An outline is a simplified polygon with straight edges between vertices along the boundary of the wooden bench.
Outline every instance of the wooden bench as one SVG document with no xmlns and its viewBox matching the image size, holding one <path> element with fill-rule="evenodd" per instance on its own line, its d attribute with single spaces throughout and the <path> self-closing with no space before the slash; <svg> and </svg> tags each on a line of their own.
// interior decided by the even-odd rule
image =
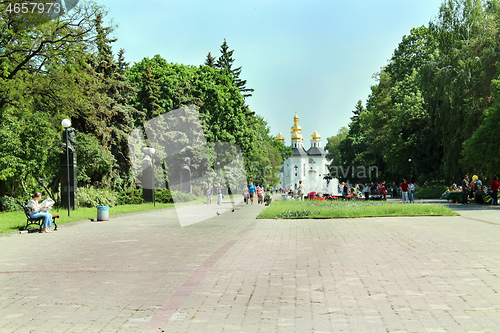
<svg viewBox="0 0 500 333">
<path fill-rule="evenodd" d="M 38 231 L 41 233 L 43 229 L 43 224 L 44 218 L 43 216 L 36 218 L 32 218 L 29 214 L 29 208 L 25 205 L 21 205 L 23 209 L 27 219 L 26 227 L 25 229 L 29 231 L 29 226 L 37 225 L 38 227 Z M 57 225 L 55 221 L 60 216 L 58 215 L 52 215 L 53 223 L 55 227 L 54 230 L 57 230 Z"/>
</svg>

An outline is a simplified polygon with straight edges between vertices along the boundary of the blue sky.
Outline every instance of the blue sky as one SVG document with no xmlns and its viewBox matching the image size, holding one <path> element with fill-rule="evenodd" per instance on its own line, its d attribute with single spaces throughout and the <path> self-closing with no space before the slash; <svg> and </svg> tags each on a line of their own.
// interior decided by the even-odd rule
<svg viewBox="0 0 500 333">
<path fill-rule="evenodd" d="M 165 0 L 96 0 L 109 10 L 108 18 L 117 26 L 113 34 L 118 40 L 113 46 L 115 53 L 121 48 L 125 49 L 126 60 L 133 63 L 158 54 L 170 62 L 191 65 L 202 65 L 209 51 L 215 56 L 219 55 L 220 46 L 225 38 L 230 48 L 234 51 L 235 66 L 242 66 L 241 78 L 247 80 L 247 87 L 255 89 L 254 95 L 246 100 L 251 109 L 267 121 L 274 136 L 281 130 L 288 145 L 290 141 L 290 130 L 295 112 L 299 115 L 305 141 L 305 147 L 309 147 L 310 135 L 317 129 L 325 146 L 327 137 L 335 135 L 342 126 L 347 126 L 357 101 L 365 103 L 370 91 L 370 86 L 376 83 L 373 77 L 388 61 L 403 36 L 409 34 L 412 28 L 427 24 L 437 17 L 442 0 L 359 0 L 345 1 L 329 0 Z"/>
</svg>

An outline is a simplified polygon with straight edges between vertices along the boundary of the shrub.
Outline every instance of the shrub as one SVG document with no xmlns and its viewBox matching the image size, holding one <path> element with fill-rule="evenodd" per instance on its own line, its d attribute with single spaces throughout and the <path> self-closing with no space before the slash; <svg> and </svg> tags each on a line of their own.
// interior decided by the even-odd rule
<svg viewBox="0 0 500 333">
<path fill-rule="evenodd" d="M 205 195 L 206 193 L 206 188 L 205 190 L 199 185 L 193 185 L 192 188 L 192 194 L 196 196 L 196 197 L 200 197 Z"/>
<path fill-rule="evenodd" d="M 173 201 L 171 193 L 169 189 L 158 189 L 156 190 L 155 191 L 155 200 L 156 202 L 167 203 L 172 203 Z"/>
<path fill-rule="evenodd" d="M 143 197 L 143 192 L 142 188 L 137 188 L 139 189 L 131 189 L 123 191 L 119 193 L 118 194 L 118 205 L 133 204 L 141 204 L 144 202 Z"/>
<path fill-rule="evenodd" d="M 169 189 L 155 189 L 155 201 L 161 203 L 174 203 L 174 197 L 176 202 L 188 202 L 197 199 L 197 196 L 193 194 L 187 194 L 177 191 L 172 191 Z M 139 204 L 143 203 L 143 191 L 140 187 L 140 189 L 135 189 L 123 191 L 118 194 L 118 204 L 122 205 L 125 204 Z"/>
<path fill-rule="evenodd" d="M 187 202 L 192 201 L 197 199 L 197 196 L 193 194 L 188 194 L 177 191 L 172 191 L 169 189 L 164 189 L 160 190 L 156 190 L 155 194 L 155 198 L 156 202 L 169 203 L 173 203 L 174 201 L 174 197 L 176 203 L 183 202 Z"/>
<path fill-rule="evenodd" d="M 14 198 L 9 196 L 2 196 L 4 197 L 0 197 L 1 206 L 2 206 L 4 212 L 10 212 L 18 210 L 22 209 L 21 208 L 20 206 Z"/>
<path fill-rule="evenodd" d="M 175 200 L 177 203 L 182 202 L 187 202 L 192 201 L 197 199 L 197 196 L 193 194 L 189 194 L 180 192 L 179 191 L 175 191 L 174 193 L 173 191 L 173 196 L 175 199 Z"/>
<path fill-rule="evenodd" d="M 78 188 L 78 202 L 79 206 L 84 207 L 109 206 L 111 207 L 116 205 L 118 200 L 118 195 L 114 192 L 108 189 L 96 189 L 92 187 L 83 188 Z"/>
</svg>

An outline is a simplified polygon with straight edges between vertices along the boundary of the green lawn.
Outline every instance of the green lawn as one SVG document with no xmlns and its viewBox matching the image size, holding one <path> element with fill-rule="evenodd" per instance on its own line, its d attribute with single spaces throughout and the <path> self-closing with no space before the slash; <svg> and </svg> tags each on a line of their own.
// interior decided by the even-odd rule
<svg viewBox="0 0 500 333">
<path fill-rule="evenodd" d="M 289 201 L 279 200 L 274 202 L 259 215 L 258 218 L 352 218 L 363 217 L 386 216 L 428 216 L 451 215 L 460 215 L 441 205 L 421 204 L 415 203 L 411 204 L 399 203 L 400 202 L 390 203 L 383 201 L 318 201 Z"/>
<path fill-rule="evenodd" d="M 54 215 L 59 215 L 60 217 L 55 221 L 59 225 L 66 223 L 93 219 L 97 218 L 97 208 L 87 208 L 81 207 L 71 213 L 69 218 L 68 215 L 67 210 L 63 209 L 58 211 L 54 209 L 50 212 Z M 26 225 L 26 217 L 22 211 L 0 213 L 0 233 L 14 232 L 20 230 L 24 230 Z M 110 207 L 109 214 L 110 216 L 124 214 L 134 213 L 158 209 L 162 209 L 170 207 L 174 207 L 174 203 L 156 203 L 155 207 L 152 203 L 147 203 L 143 204 L 121 205 L 118 206 Z M 200 198 L 197 200 L 185 204 L 201 203 L 204 200 Z"/>
<path fill-rule="evenodd" d="M 22 211 L 17 211 L 15 212 L 0 212 L 0 234 L 24 230 L 26 225 L 26 217 Z M 58 212 L 55 208 L 51 211 L 52 215 L 58 215 L 61 217 L 56 220 L 57 225 L 84 220 L 97 219 L 97 208 L 89 208 L 81 207 L 76 210 L 71 212 L 69 218 L 66 209 L 60 209 Z M 156 203 L 155 207 L 152 203 L 147 203 L 143 204 L 119 205 L 118 206 L 110 207 L 109 216 L 134 213 L 140 212 L 174 207 L 174 203 Z M 197 204 L 206 203 L 206 196 L 189 202 L 176 204 L 176 205 Z M 214 195 L 214 199 L 216 202 L 216 198 Z"/>
<path fill-rule="evenodd" d="M 441 195 L 445 192 L 447 187 L 445 186 L 429 186 L 427 187 L 417 187 L 415 191 L 415 198 L 420 199 L 432 199 L 441 198 Z"/>
</svg>

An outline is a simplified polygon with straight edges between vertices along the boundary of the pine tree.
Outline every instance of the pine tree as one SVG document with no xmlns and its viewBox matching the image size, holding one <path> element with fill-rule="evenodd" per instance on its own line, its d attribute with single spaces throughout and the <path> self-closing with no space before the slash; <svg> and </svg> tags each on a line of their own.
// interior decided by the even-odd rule
<svg viewBox="0 0 500 333">
<path fill-rule="evenodd" d="M 232 76 L 236 85 L 240 91 L 244 98 L 252 96 L 251 92 L 255 89 L 246 88 L 246 80 L 240 79 L 240 76 L 242 68 L 241 66 L 234 69 L 232 68 L 234 61 L 232 57 L 234 50 L 230 50 L 225 39 L 221 47 L 221 56 L 217 60 L 216 68 L 225 70 L 227 74 Z"/>
<path fill-rule="evenodd" d="M 217 59 L 211 55 L 211 52 L 209 52 L 205 61 L 205 65 L 214 68 L 216 68 L 216 63 Z"/>
<path fill-rule="evenodd" d="M 139 108 L 145 113 L 146 119 L 144 120 L 149 120 L 165 112 L 159 103 L 160 97 L 160 89 L 158 85 L 157 81 L 150 67 L 146 65 L 145 72 L 141 75 L 142 83 L 141 89 L 137 95 L 137 99 L 140 105 Z"/>
<path fill-rule="evenodd" d="M 97 53 L 90 58 L 89 62 L 98 86 L 97 102 L 92 111 L 76 119 L 73 124 L 76 130 L 85 133 L 94 133 L 102 147 L 112 154 L 115 161 L 114 166 L 100 181 L 101 185 L 120 188 L 128 186 L 131 181 L 130 174 L 130 163 L 128 155 L 128 135 L 134 128 L 136 123 L 144 118 L 143 114 L 128 104 L 135 96 L 135 91 L 125 76 L 120 73 L 119 64 L 113 58 L 111 44 L 117 40 L 108 38 L 112 28 L 103 26 L 102 15 L 98 14 L 95 20 L 97 34 L 96 39 L 96 45 Z"/>
<path fill-rule="evenodd" d="M 125 50 L 122 48 L 121 48 L 118 53 L 118 73 L 122 75 L 125 74 L 126 70 L 130 67 L 129 66 L 130 63 L 125 61 L 125 57 L 124 56 Z"/>
</svg>

